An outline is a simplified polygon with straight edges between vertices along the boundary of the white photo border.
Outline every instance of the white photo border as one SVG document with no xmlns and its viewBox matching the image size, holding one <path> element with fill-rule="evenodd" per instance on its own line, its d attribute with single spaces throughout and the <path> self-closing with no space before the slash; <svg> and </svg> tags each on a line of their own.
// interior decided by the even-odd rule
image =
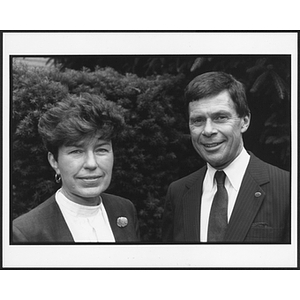
<svg viewBox="0 0 300 300">
<path fill-rule="evenodd" d="M 229 268 L 280 268 L 288 269 L 298 267 L 298 191 L 297 183 L 298 155 L 298 105 L 298 32 L 250 32 L 245 32 L 3 32 L 3 101 L 2 105 L 3 119 L 3 175 L 2 232 L 3 268 L 47 269 L 54 268 L 86 268 L 90 269 L 99 268 L 176 268 L 195 268 L 200 269 Z M 154 244 L 106 245 L 9 245 L 10 211 L 10 168 L 9 164 L 10 146 L 9 118 L 10 108 L 9 66 L 10 62 L 10 56 L 87 55 L 136 55 L 138 54 L 161 55 L 278 55 L 291 55 L 291 76 L 292 80 L 291 93 L 291 126 L 291 172 L 292 228 L 291 245 L 217 245 L 188 244 L 176 245 Z"/>
</svg>

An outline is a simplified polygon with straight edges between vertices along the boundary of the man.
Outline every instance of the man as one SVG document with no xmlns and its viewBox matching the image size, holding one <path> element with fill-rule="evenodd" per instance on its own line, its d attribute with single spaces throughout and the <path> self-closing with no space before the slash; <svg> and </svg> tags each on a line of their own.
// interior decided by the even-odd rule
<svg viewBox="0 0 300 300">
<path fill-rule="evenodd" d="M 194 242 L 239 243 L 290 243 L 290 177 L 289 173 L 264 162 L 245 150 L 242 136 L 247 130 L 250 124 L 250 114 L 243 85 L 230 75 L 222 72 L 210 72 L 198 76 L 188 84 L 185 95 L 188 105 L 190 131 L 192 143 L 196 151 L 207 163 L 205 167 L 187 176 L 172 183 L 168 189 L 163 220 L 162 242 L 175 242 L 179 243 Z"/>
</svg>

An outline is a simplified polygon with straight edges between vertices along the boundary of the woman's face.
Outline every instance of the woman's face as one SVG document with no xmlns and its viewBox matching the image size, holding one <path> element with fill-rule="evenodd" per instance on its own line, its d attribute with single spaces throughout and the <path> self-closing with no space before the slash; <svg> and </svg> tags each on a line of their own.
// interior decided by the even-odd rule
<svg viewBox="0 0 300 300">
<path fill-rule="evenodd" d="M 111 181 L 113 162 L 114 159 L 112 145 L 111 141 L 101 140 L 97 134 L 95 137 L 80 142 L 71 146 L 63 146 L 58 149 L 58 159 L 56 161 L 51 153 L 48 154 L 48 158 L 49 162 L 58 175 L 60 173 L 62 180 L 62 191 L 66 197 L 76 203 L 90 206 L 99 204 L 99 195 L 107 189 Z"/>
</svg>

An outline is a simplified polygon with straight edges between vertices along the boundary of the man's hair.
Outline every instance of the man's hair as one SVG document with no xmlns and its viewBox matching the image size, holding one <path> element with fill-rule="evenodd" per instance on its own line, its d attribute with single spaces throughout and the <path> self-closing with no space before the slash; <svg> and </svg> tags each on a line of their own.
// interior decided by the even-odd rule
<svg viewBox="0 0 300 300">
<path fill-rule="evenodd" d="M 100 133 L 100 138 L 104 140 L 111 140 L 115 138 L 124 127 L 124 119 L 122 111 L 116 104 L 101 97 L 96 95 L 92 95 L 88 93 L 84 93 L 79 96 L 73 95 L 69 95 L 64 99 L 46 112 L 39 120 L 38 129 L 46 149 L 54 155 L 55 159 L 57 159 L 58 151 L 59 147 L 71 145 L 75 144 L 84 139 L 92 137 Z"/>
<path fill-rule="evenodd" d="M 213 97 L 226 90 L 229 94 L 231 98 L 234 103 L 238 116 L 241 117 L 247 116 L 251 113 L 247 102 L 245 90 L 243 84 L 237 80 L 231 75 L 223 72 L 209 72 L 200 75 L 194 78 L 188 85 L 185 91 L 185 98 L 188 105 L 191 102 L 199 100 L 205 98 Z"/>
</svg>

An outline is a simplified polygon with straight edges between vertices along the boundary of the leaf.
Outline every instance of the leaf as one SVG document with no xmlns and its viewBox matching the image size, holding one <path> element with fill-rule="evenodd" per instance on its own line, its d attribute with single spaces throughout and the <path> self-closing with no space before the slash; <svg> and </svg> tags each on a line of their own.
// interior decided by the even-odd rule
<svg viewBox="0 0 300 300">
<path fill-rule="evenodd" d="M 251 87 L 250 92 L 254 93 L 258 91 L 261 86 L 262 86 L 269 74 L 269 71 L 266 71 L 259 76 L 257 78 L 252 86 L 252 89 Z"/>
<path fill-rule="evenodd" d="M 277 115 L 278 114 L 274 113 L 266 120 L 264 125 L 267 127 L 268 126 L 277 127 L 276 121 Z"/>
<path fill-rule="evenodd" d="M 271 73 L 271 77 L 272 75 L 273 82 L 277 91 L 279 97 L 282 101 L 284 99 L 286 90 L 285 85 L 282 79 L 276 72 L 272 70 Z"/>
<path fill-rule="evenodd" d="M 246 70 L 247 73 L 253 73 L 264 70 L 265 68 L 264 63 L 265 65 L 266 59 L 267 58 L 261 58 L 257 60 L 254 66 L 251 67 Z"/>
<path fill-rule="evenodd" d="M 196 58 L 193 64 L 190 69 L 191 72 L 195 71 L 195 70 L 200 68 L 207 59 L 208 58 L 203 57 L 199 57 L 197 58 Z"/>
</svg>

